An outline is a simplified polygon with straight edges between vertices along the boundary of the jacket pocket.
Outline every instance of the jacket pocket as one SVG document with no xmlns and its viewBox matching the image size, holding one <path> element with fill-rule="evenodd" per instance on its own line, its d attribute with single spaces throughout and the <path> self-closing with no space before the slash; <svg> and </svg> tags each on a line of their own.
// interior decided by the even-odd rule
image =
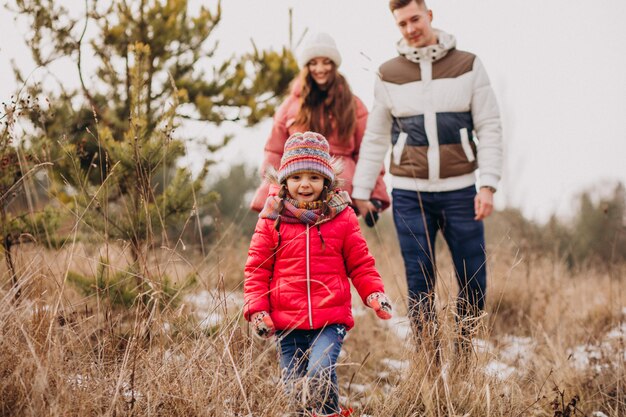
<svg viewBox="0 0 626 417">
<path fill-rule="evenodd" d="M 470 143 L 469 137 L 469 133 L 467 128 L 463 128 L 461 129 L 460 130 L 460 136 L 462 148 L 469 162 L 473 162 L 475 160 L 475 156 L 471 146 Z"/>
</svg>

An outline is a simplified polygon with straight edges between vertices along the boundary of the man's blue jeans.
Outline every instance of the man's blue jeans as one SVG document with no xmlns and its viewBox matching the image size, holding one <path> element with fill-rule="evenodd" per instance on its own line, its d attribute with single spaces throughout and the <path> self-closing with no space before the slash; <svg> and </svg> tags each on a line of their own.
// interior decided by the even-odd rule
<svg viewBox="0 0 626 417">
<path fill-rule="evenodd" d="M 303 392 L 307 393 L 306 404 L 321 415 L 339 413 L 339 396 L 336 369 L 336 364 L 347 329 L 342 325 L 333 324 L 322 329 L 310 330 L 287 330 L 278 332 L 278 347 L 283 378 L 288 390 L 292 395 L 296 395 L 299 390 L 295 387 L 296 383 L 301 383 L 306 376 L 309 388 Z"/>
<path fill-rule="evenodd" d="M 476 314 L 483 309 L 486 291 L 486 260 L 483 222 L 474 220 L 474 198 L 476 194 L 475 186 L 471 186 L 463 189 L 445 192 L 420 192 L 396 189 L 392 190 L 394 220 L 404 261 L 408 286 L 409 310 L 415 324 L 421 329 L 420 318 L 434 319 L 433 293 L 436 280 L 435 265 L 435 243 L 437 231 L 441 231 L 450 249 L 460 290 L 458 304 L 458 311 L 460 318 Z"/>
</svg>

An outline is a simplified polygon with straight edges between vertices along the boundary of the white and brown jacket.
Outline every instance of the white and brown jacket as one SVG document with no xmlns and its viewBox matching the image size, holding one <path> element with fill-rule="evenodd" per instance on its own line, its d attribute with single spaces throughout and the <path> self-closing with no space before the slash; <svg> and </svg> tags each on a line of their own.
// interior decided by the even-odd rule
<svg viewBox="0 0 626 417">
<path fill-rule="evenodd" d="M 498 106 L 486 72 L 478 58 L 473 54 L 455 49 L 455 37 L 437 30 L 438 44 L 422 48 L 410 48 L 403 40 L 398 43 L 399 56 L 386 62 L 380 67 L 375 89 L 375 101 L 369 117 L 353 182 L 353 198 L 368 200 L 389 146 L 393 145 L 390 167 L 393 188 L 409 190 L 438 192 L 456 190 L 475 184 L 476 178 L 474 171 L 479 168 L 479 185 L 497 188 L 502 169 L 502 135 Z"/>
</svg>

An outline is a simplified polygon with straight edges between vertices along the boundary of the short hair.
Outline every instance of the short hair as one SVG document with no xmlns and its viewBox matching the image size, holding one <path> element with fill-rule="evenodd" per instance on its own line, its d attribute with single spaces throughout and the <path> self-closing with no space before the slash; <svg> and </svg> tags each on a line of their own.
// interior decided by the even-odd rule
<svg viewBox="0 0 626 417">
<path fill-rule="evenodd" d="M 390 0 L 389 3 L 389 7 L 391 12 L 396 11 L 394 10 L 399 9 L 405 7 L 411 3 L 411 2 L 415 2 L 419 7 L 427 8 L 425 1 L 426 0 Z"/>
</svg>

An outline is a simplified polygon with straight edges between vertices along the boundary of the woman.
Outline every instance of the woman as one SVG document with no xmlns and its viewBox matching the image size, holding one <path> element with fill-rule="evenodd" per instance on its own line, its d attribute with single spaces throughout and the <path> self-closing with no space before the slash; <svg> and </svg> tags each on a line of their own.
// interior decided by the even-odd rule
<svg viewBox="0 0 626 417">
<path fill-rule="evenodd" d="M 366 123 L 368 112 L 363 103 L 352 93 L 346 80 L 337 70 L 341 63 L 341 56 L 332 37 L 324 32 L 311 37 L 299 55 L 298 61 L 301 68 L 300 75 L 293 84 L 291 94 L 276 111 L 273 127 L 264 149 L 265 153 L 262 172 L 269 166 L 279 167 L 286 140 L 295 132 L 315 131 L 325 136 L 330 144 L 330 152 L 332 156 L 341 160 L 343 171 L 339 178 L 344 182 L 343 187 L 350 195 L 352 191 L 352 180 Z M 386 209 L 391 202 L 383 180 L 384 168 L 378 178 L 372 197 L 373 202 L 382 210 Z M 255 194 L 251 206 L 255 211 L 261 211 L 269 193 L 274 195 L 279 191 L 264 181 Z M 368 225 L 374 225 L 369 218 Z"/>
</svg>

